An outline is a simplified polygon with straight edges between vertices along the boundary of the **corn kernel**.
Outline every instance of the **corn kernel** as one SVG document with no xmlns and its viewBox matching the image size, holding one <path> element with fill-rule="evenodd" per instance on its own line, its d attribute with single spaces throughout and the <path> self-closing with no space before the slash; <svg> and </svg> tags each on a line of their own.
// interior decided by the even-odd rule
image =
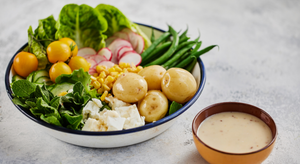
<svg viewBox="0 0 300 164">
<path fill-rule="evenodd" d="M 120 73 L 118 72 L 110 72 L 110 75 L 114 77 L 115 77 Z"/>
<path fill-rule="evenodd" d="M 115 68 L 113 67 L 112 67 L 108 69 L 108 72 L 115 72 Z"/>
<path fill-rule="evenodd" d="M 114 69 L 115 67 L 115 71 L 120 72 L 123 70 L 117 65 L 115 65 Z"/>
<path fill-rule="evenodd" d="M 102 71 L 99 76 L 99 77 L 104 78 L 106 77 L 106 73 L 103 71 Z"/>
<path fill-rule="evenodd" d="M 65 91 L 60 93 L 59 92 L 58 96 L 65 96 L 68 92 Z"/>
<path fill-rule="evenodd" d="M 100 74 L 97 73 L 94 73 L 92 76 L 96 77 Z"/>
<path fill-rule="evenodd" d="M 128 73 L 128 71 L 129 73 L 128 68 L 123 68 L 123 72 L 122 70 L 123 73 Z"/>
<path fill-rule="evenodd" d="M 100 99 L 102 100 L 100 101 L 104 101 L 107 95 L 108 95 L 108 91 L 104 91 L 104 93 L 102 95 Z"/>
<path fill-rule="evenodd" d="M 111 88 L 106 84 L 101 85 L 103 86 L 104 90 L 109 91 Z"/>
<path fill-rule="evenodd" d="M 96 91 L 99 93 L 103 93 L 104 92 L 104 88 L 102 87 L 101 87 Z"/>
<path fill-rule="evenodd" d="M 91 80 L 94 81 L 98 80 L 97 79 L 96 77 L 92 76 L 91 75 Z"/>
<path fill-rule="evenodd" d="M 102 84 L 103 82 L 104 84 L 104 78 L 99 77 L 97 80 L 98 82 Z"/>
<path fill-rule="evenodd" d="M 106 80 L 109 82 L 107 83 L 112 83 L 115 79 L 115 78 L 109 75 L 109 76 L 106 77 Z"/>
<path fill-rule="evenodd" d="M 122 69 L 127 67 L 127 63 L 121 62 L 119 64 L 120 68 L 122 68 Z"/>
<path fill-rule="evenodd" d="M 99 74 L 100 73 L 105 70 L 106 70 L 106 66 L 98 65 L 96 66 L 96 70 Z"/>
<path fill-rule="evenodd" d="M 94 81 L 92 85 L 93 85 L 95 89 L 97 89 L 101 87 L 101 85 L 98 81 Z"/>
<path fill-rule="evenodd" d="M 137 72 L 141 71 L 142 69 L 143 71 L 143 67 L 142 66 L 138 66 L 137 68 Z"/>
</svg>

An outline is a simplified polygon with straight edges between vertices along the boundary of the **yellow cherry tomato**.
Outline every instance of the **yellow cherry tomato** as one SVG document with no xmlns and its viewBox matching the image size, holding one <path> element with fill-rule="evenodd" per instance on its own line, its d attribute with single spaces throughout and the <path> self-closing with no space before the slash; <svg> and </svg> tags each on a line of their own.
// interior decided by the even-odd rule
<svg viewBox="0 0 300 164">
<path fill-rule="evenodd" d="M 53 64 L 50 69 L 49 72 L 49 74 L 51 81 L 55 82 L 55 79 L 59 76 L 63 74 L 71 74 L 72 72 L 71 68 L 65 63 L 63 62 L 58 62 L 54 64 Z"/>
<path fill-rule="evenodd" d="M 71 56 L 77 56 L 78 51 L 78 47 L 74 40 L 73 40 L 69 38 L 62 38 L 60 39 L 58 40 L 62 42 L 63 42 L 68 45 L 69 45 L 69 46 L 71 49 L 71 54 L 72 52 Z"/>
<path fill-rule="evenodd" d="M 85 72 L 89 71 L 90 65 L 89 61 L 88 63 L 86 59 L 80 56 L 74 56 L 76 57 L 72 57 L 69 62 L 68 64 L 69 66 L 72 70 L 73 71 L 78 69 L 83 68 Z"/>
<path fill-rule="evenodd" d="M 33 54 L 28 52 L 19 52 L 15 57 L 13 63 L 13 67 L 17 74 L 23 77 L 27 77 L 30 73 L 37 70 L 38 68 L 38 61 L 37 57 Z"/>
<path fill-rule="evenodd" d="M 64 61 L 68 60 L 71 55 L 71 50 L 69 46 L 63 42 L 59 41 L 54 41 L 49 44 L 47 48 L 47 53 L 48 59 L 50 63 L 55 63 L 59 61 L 65 62 Z"/>
</svg>

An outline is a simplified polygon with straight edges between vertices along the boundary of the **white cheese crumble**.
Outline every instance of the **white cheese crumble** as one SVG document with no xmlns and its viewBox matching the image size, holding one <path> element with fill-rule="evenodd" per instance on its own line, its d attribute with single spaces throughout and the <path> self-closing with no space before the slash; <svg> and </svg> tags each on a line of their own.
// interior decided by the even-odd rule
<svg viewBox="0 0 300 164">
<path fill-rule="evenodd" d="M 126 103 L 111 96 L 107 97 L 106 96 L 106 101 L 109 101 L 109 106 L 113 109 L 111 110 L 104 109 L 104 110 L 99 112 L 100 108 L 103 106 L 100 100 L 98 99 L 93 99 L 87 103 L 82 112 L 83 116 L 83 119 L 85 123 L 82 129 L 84 131 L 112 131 L 117 130 L 128 129 L 145 125 L 145 120 L 144 122 L 145 117 L 141 117 L 135 104 L 133 105 Z"/>
</svg>

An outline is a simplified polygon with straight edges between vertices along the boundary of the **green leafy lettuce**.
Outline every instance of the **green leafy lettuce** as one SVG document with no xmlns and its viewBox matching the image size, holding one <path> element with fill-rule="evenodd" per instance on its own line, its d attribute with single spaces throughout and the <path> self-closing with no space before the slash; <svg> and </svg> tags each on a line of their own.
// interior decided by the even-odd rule
<svg viewBox="0 0 300 164">
<path fill-rule="evenodd" d="M 138 25 L 132 22 L 117 8 L 113 6 L 105 4 L 99 4 L 95 9 L 105 18 L 108 24 L 108 26 L 109 28 L 103 33 L 109 37 L 113 35 L 114 33 L 119 31 L 123 29 L 124 28 L 129 28 L 133 31 L 137 33 L 142 36 L 145 42 L 145 48 L 147 48 L 151 45 L 151 41 L 149 39 L 142 31 L 138 26 Z"/>
<path fill-rule="evenodd" d="M 31 25 L 28 30 L 28 47 L 30 52 L 32 53 L 37 57 L 38 61 L 38 69 L 45 69 L 47 64 L 48 64 L 47 54 L 46 53 L 46 49 L 34 36 Z"/>
<path fill-rule="evenodd" d="M 47 64 L 49 63 L 47 58 L 46 49 L 49 44 L 55 39 L 56 28 L 55 27 L 56 22 L 52 15 L 44 19 L 40 19 L 38 27 L 34 30 L 34 34 L 31 25 L 28 30 L 28 45 L 29 51 L 35 55 L 37 57 L 38 61 L 38 69 L 45 69 Z"/>
<path fill-rule="evenodd" d="M 56 39 L 59 39 L 64 37 L 68 37 L 74 40 L 78 46 L 78 48 L 89 47 L 93 48 L 97 51 L 105 46 L 105 42 L 106 36 L 102 34 L 108 28 L 106 19 L 98 12 L 93 8 L 89 6 L 84 4 L 80 5 L 74 4 L 68 4 L 63 7 L 60 13 L 57 21 L 56 26 L 57 31 L 55 35 Z"/>
<path fill-rule="evenodd" d="M 55 96 L 47 89 L 45 85 L 41 86 L 30 82 L 27 80 L 18 80 L 12 84 L 12 90 L 14 94 L 13 102 L 18 105 L 29 110 L 33 115 L 50 124 L 61 126 L 77 130 L 81 130 L 83 126 L 83 122 L 82 109 L 91 98 L 90 94 L 86 92 L 85 88 L 81 82 L 79 81 L 74 84 L 73 91 L 61 97 Z"/>
</svg>

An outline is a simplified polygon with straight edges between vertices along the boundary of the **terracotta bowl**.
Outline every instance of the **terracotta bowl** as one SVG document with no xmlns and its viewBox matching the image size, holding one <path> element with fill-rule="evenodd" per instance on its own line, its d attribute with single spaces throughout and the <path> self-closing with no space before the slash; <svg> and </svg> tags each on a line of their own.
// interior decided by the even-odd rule
<svg viewBox="0 0 300 164">
<path fill-rule="evenodd" d="M 194 142 L 201 156 L 208 162 L 212 164 L 259 164 L 263 162 L 267 158 L 271 152 L 274 146 L 277 136 L 277 130 L 276 125 L 274 121 L 268 113 L 261 109 L 257 107 L 247 104 L 235 102 L 224 102 L 222 103 L 218 103 L 207 107 L 199 112 L 195 117 L 192 124 L 192 127 Z M 218 150 L 211 147 L 204 143 L 197 135 L 197 131 L 200 124 L 208 117 L 214 114 L 220 113 L 222 112 L 242 112 L 250 114 L 255 116 L 259 118 L 268 125 L 271 130 L 272 134 L 272 139 L 270 143 L 266 146 L 256 151 L 251 152 L 247 153 L 230 153 Z"/>
</svg>

